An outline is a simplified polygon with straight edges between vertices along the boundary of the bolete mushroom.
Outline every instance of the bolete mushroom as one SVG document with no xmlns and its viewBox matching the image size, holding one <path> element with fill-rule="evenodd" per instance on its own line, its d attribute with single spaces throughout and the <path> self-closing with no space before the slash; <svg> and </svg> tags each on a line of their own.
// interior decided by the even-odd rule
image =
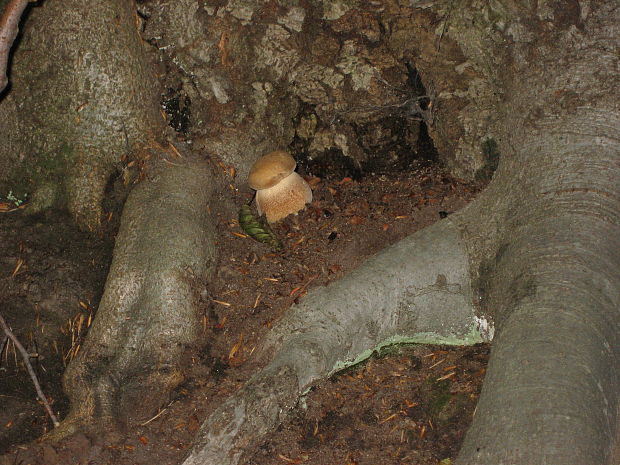
<svg viewBox="0 0 620 465">
<path fill-rule="evenodd" d="M 306 181 L 295 171 L 296 163 L 291 155 L 283 151 L 274 151 L 263 156 L 255 162 L 250 171 L 248 179 L 248 183 L 252 189 L 256 190 L 256 204 L 259 215 L 265 214 L 269 223 L 276 222 L 291 214 L 296 214 L 308 203 L 312 202 L 312 192 Z"/>
</svg>

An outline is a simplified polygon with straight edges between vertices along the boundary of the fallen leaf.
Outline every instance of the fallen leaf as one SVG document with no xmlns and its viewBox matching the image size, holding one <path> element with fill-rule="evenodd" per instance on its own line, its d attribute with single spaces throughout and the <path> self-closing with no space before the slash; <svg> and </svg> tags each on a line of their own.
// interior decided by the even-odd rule
<svg viewBox="0 0 620 465">
<path fill-rule="evenodd" d="M 321 178 L 312 176 L 314 177 L 307 179 L 307 182 L 310 186 L 312 188 L 316 187 L 321 181 Z"/>
<path fill-rule="evenodd" d="M 328 267 L 328 271 L 333 274 L 336 274 L 342 270 L 342 266 L 341 265 L 333 264 L 335 265 L 331 265 Z"/>
<path fill-rule="evenodd" d="M 187 430 L 190 432 L 195 433 L 200 427 L 200 423 L 196 415 L 194 413 L 190 418 L 187 424 Z"/>
</svg>

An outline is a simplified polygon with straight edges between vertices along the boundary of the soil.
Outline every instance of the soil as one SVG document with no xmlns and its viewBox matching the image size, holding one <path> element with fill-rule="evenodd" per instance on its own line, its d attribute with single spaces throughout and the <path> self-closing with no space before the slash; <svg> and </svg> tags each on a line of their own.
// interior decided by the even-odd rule
<svg viewBox="0 0 620 465">
<path fill-rule="evenodd" d="M 452 178 L 433 165 L 420 165 L 401 175 L 368 175 L 359 180 L 310 178 L 315 200 L 304 211 L 273 226 L 274 233 L 285 243 L 281 252 L 249 238 L 230 214 L 212 212 L 218 223 L 220 259 L 217 275 L 208 283 L 195 283 L 202 288 L 204 349 L 186 362 L 187 380 L 157 414 L 128 426 L 123 443 L 106 444 L 80 433 L 54 445 L 34 440 L 52 427 L 18 355 L 10 342 L 3 348 L 0 369 L 0 398 L 4 407 L 0 416 L 0 464 L 181 464 L 204 417 L 245 382 L 256 369 L 252 354 L 274 322 L 309 291 L 339 278 L 375 252 L 463 207 L 476 193 L 476 188 Z M 454 457 L 473 413 L 488 358 L 488 346 L 456 347 L 411 345 L 392 348 L 319 384 L 304 400 L 287 423 L 255 449 L 247 452 L 245 462 L 255 465 L 292 464 L 434 464 Z M 0 214 L 0 311 L 33 358 L 34 368 L 54 411 L 62 417 L 68 407 L 61 388 L 62 367 L 78 352 L 101 295 L 113 248 L 114 220 L 104 235 L 97 238 L 77 231 L 68 217 L 56 211 L 39 217 L 27 217 L 19 210 Z M 229 191 L 239 206 L 251 200 L 251 191 Z"/>
</svg>

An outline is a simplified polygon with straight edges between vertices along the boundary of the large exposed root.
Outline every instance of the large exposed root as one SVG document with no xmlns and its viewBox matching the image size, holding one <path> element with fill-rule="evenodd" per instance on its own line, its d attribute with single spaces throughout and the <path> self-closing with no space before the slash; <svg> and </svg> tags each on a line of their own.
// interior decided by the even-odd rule
<svg viewBox="0 0 620 465">
<path fill-rule="evenodd" d="M 212 464 L 225 465 L 238 463 L 244 453 L 277 427 L 296 405 L 300 397 L 319 379 L 369 356 L 375 348 L 384 344 L 399 342 L 434 342 L 467 344 L 482 341 L 480 329 L 473 312 L 468 262 L 459 233 L 451 220 L 445 220 L 388 248 L 340 281 L 311 293 L 273 328 L 262 350 L 262 356 L 271 358 L 271 362 L 211 415 L 203 424 L 194 447 L 184 465 Z"/>
<path fill-rule="evenodd" d="M 69 366 L 64 377 L 65 389 L 71 401 L 71 410 L 59 429 L 53 431 L 52 436 L 61 437 L 82 428 L 87 430 L 94 427 L 99 432 L 115 434 L 127 418 L 146 415 L 166 401 L 167 395 L 184 379 L 180 369 L 180 361 L 184 352 L 192 349 L 197 338 L 198 299 L 192 285 L 192 277 L 203 277 L 212 271 L 215 257 L 214 228 L 207 212 L 208 201 L 213 188 L 212 177 L 207 164 L 202 161 L 178 162 L 174 165 L 162 164 L 132 191 L 125 205 L 110 270 L 99 309 L 84 346 Z"/>
<path fill-rule="evenodd" d="M 492 211 L 500 226 L 496 250 L 480 267 L 484 310 L 493 311 L 497 329 L 488 369 L 474 419 L 463 444 L 457 463 L 464 465 L 504 464 L 508 465 L 551 464 L 608 464 L 613 442 L 617 437 L 616 423 L 620 394 L 620 190 L 619 138 L 620 113 L 595 106 L 578 114 L 539 118 L 537 125 L 513 136 L 520 144 L 505 164 L 514 163 L 519 168 L 497 173 L 497 182 L 478 198 L 476 208 L 483 212 Z M 501 198 L 505 200 L 503 209 L 489 208 L 490 202 Z M 567 68 L 567 75 L 572 76 L 573 68 Z"/>
</svg>

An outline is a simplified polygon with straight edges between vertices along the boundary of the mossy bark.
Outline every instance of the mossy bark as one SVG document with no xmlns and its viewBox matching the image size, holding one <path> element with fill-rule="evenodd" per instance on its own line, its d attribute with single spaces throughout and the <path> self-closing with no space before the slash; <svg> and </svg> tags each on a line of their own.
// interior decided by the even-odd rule
<svg viewBox="0 0 620 465">
<path fill-rule="evenodd" d="M 483 163 L 479 138 L 482 134 L 483 120 L 467 140 L 459 141 L 450 130 L 456 123 L 446 117 L 451 109 L 445 106 L 452 96 L 439 94 L 457 83 L 459 95 L 467 93 L 468 78 L 477 71 L 469 69 L 461 52 L 446 37 L 441 57 L 446 62 L 436 73 L 437 81 L 425 78 L 436 65 L 433 61 L 434 53 L 418 63 L 421 47 L 434 30 L 422 30 L 422 24 L 441 17 L 429 15 L 415 24 L 416 8 L 395 1 L 383 2 L 383 6 L 354 2 L 314 1 L 296 5 L 263 1 L 211 3 L 207 2 L 158 0 L 144 4 L 142 11 L 148 18 L 144 35 L 160 48 L 167 63 L 178 70 L 177 79 L 168 82 L 191 99 L 192 112 L 198 124 L 193 131 L 197 145 L 217 154 L 225 163 L 235 166 L 240 184 L 246 179 L 249 164 L 259 156 L 276 148 L 288 148 L 309 173 L 324 159 L 335 157 L 348 163 L 353 172 L 375 172 L 396 167 L 406 170 L 413 159 L 434 157 L 419 147 L 420 123 L 426 121 L 432 128 L 442 161 L 457 176 L 472 178 Z M 433 94 L 433 104 L 442 108 L 439 121 L 431 124 L 428 94 Z M 439 80 L 459 64 L 465 69 L 454 79 Z M 475 100 L 481 108 L 488 105 L 481 85 Z M 347 176 L 338 171 L 327 170 L 318 176 Z M 456 160 L 454 153 L 458 144 L 460 154 Z"/>
<path fill-rule="evenodd" d="M 0 186 L 5 192 L 11 190 L 19 196 L 30 195 L 29 210 L 33 212 L 52 206 L 68 208 L 82 228 L 98 229 L 102 210 L 101 204 L 106 186 L 112 173 L 160 135 L 163 121 L 157 109 L 157 85 L 145 54 L 145 44 L 140 38 L 132 1 L 48 0 L 31 8 L 23 27 L 23 37 L 14 49 L 11 71 L 11 88 L 0 106 L 2 140 L 8 141 L 0 147 Z"/>
</svg>

